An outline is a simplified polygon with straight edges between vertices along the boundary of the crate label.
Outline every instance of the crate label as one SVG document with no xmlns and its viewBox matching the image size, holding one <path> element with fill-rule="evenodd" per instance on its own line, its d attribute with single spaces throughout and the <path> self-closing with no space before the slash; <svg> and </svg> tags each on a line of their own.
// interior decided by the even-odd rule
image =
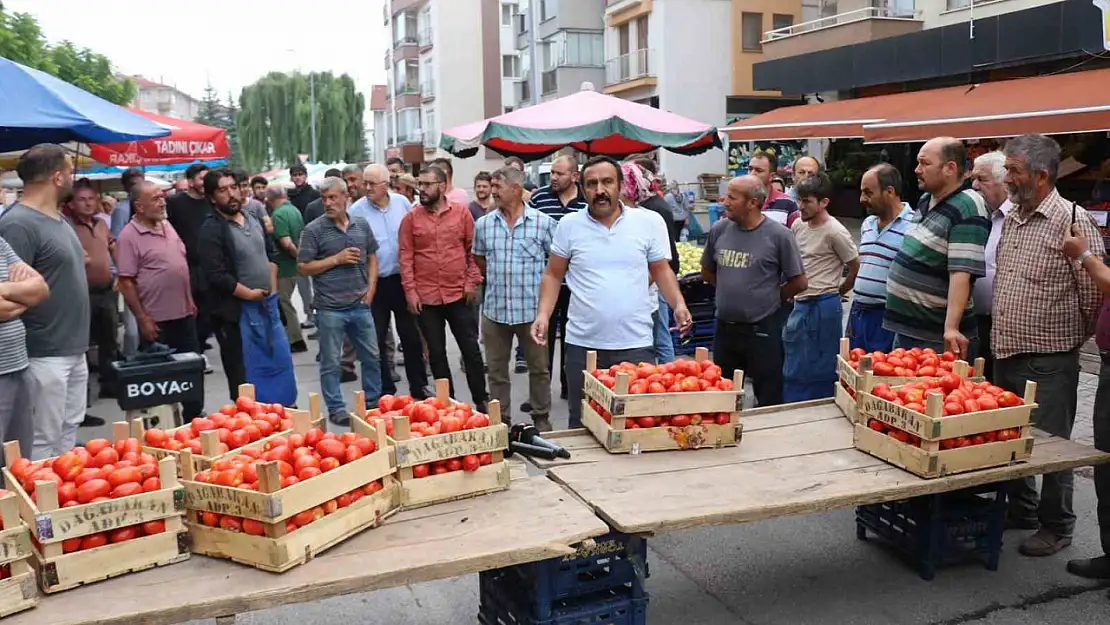
<svg viewBox="0 0 1110 625">
<path fill-rule="evenodd" d="M 397 450 L 397 460 L 399 465 L 408 466 L 423 464 L 437 460 L 454 458 L 471 454 L 484 453 L 505 449 L 508 445 L 507 428 L 503 426 L 494 426 L 461 431 L 448 434 L 413 439 L 399 444 Z"/>
<path fill-rule="evenodd" d="M 51 588 L 59 584 L 59 577 L 57 571 L 57 565 L 53 562 L 46 562 L 40 568 L 40 573 L 42 577 L 42 583 L 45 588 Z"/>
<path fill-rule="evenodd" d="M 862 424 L 866 425 L 867 419 L 873 418 L 898 429 L 919 435 L 928 435 L 932 428 L 933 420 L 926 416 L 870 394 L 861 393 L 857 401 L 857 408 L 860 415 Z"/>
<path fill-rule="evenodd" d="M 596 557 L 625 552 L 625 544 L 615 539 L 611 539 L 600 542 L 596 542 L 593 546 L 587 547 L 583 546 L 578 548 L 575 553 L 563 556 L 562 560 L 565 562 L 592 557 Z"/>
<path fill-rule="evenodd" d="M 708 428 L 704 425 L 690 425 L 683 427 L 668 427 L 667 432 L 669 436 L 676 444 L 679 449 L 696 449 L 707 445 L 708 435 Z"/>
<path fill-rule="evenodd" d="M 236 516 L 274 516 L 268 508 L 274 507 L 259 503 L 262 498 L 258 492 L 242 489 L 199 483 L 195 485 L 191 484 L 185 491 L 185 506 L 190 509 L 209 511 L 219 514 L 232 514 Z"/>
<path fill-rule="evenodd" d="M 859 373 L 854 369 L 851 366 L 849 362 L 842 358 L 838 357 L 837 364 L 837 370 L 839 379 L 844 381 L 850 385 L 853 389 L 857 389 L 858 383 Z"/>
<path fill-rule="evenodd" d="M 631 447 L 630 451 L 631 455 L 639 455 L 641 452 L 641 447 L 639 442 L 634 442 Z"/>
<path fill-rule="evenodd" d="M 0 562 L 7 562 L 25 557 L 30 554 L 30 543 L 25 532 L 21 532 L 7 537 L 0 541 Z"/>
<path fill-rule="evenodd" d="M 79 536 L 92 533 L 103 532 L 172 516 L 176 512 L 172 503 L 161 497 L 144 497 L 140 495 L 94 504 L 87 504 L 73 512 L 65 508 L 49 512 L 52 536 Z M 40 538 L 46 538 L 41 531 Z"/>
</svg>

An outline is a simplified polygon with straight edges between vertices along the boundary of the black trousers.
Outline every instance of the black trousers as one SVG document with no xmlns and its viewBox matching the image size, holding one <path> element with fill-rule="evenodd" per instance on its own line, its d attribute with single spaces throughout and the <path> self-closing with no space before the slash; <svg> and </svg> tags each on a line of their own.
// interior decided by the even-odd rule
<svg viewBox="0 0 1110 625">
<path fill-rule="evenodd" d="M 102 389 L 114 389 L 114 384 L 111 363 L 118 360 L 118 294 L 109 288 L 98 291 L 89 290 L 90 310 L 90 337 L 97 346 L 97 366 L 98 378 Z"/>
<path fill-rule="evenodd" d="M 562 394 L 566 395 L 568 387 L 568 382 L 566 370 L 566 355 L 567 349 L 565 340 L 568 311 L 571 293 L 567 285 L 562 284 L 558 298 L 549 323 L 547 341 L 548 349 L 549 371 L 553 374 L 557 370 L 559 374 Z M 555 340 L 557 328 L 559 332 L 559 340 L 560 362 L 558 369 L 554 367 Z"/>
<path fill-rule="evenodd" d="M 473 308 L 467 305 L 464 298 L 448 304 L 432 306 L 424 305 L 418 319 L 420 328 L 428 347 L 431 371 L 436 379 L 448 379 L 451 383 L 451 395 L 456 398 L 447 355 L 445 325 L 450 324 L 451 333 L 455 336 L 463 356 L 465 372 L 472 400 L 476 404 L 488 402 L 483 360 L 478 343 L 478 327 Z M 413 354 L 420 351 L 410 352 L 406 347 L 405 352 L 406 365 Z"/>
<path fill-rule="evenodd" d="M 985 362 L 984 368 L 985 372 L 974 372 L 976 376 L 985 376 L 987 380 L 993 380 L 994 360 L 992 353 L 991 334 L 993 324 L 991 315 L 975 315 L 979 337 L 977 353 L 971 354 L 972 359 L 979 357 L 984 358 Z"/>
<path fill-rule="evenodd" d="M 379 277 L 377 284 L 377 288 L 371 308 L 377 333 L 377 337 L 381 359 L 381 388 L 383 394 L 396 394 L 397 388 L 390 372 L 392 368 L 387 359 L 387 354 L 391 357 L 392 353 L 386 350 L 386 338 L 389 332 L 391 315 L 395 323 L 405 357 L 405 370 L 410 394 L 417 399 L 425 398 L 428 384 L 419 331 L 416 319 L 408 310 L 401 280 L 399 275 Z"/>
<path fill-rule="evenodd" d="M 214 330 L 214 321 L 211 314 L 212 307 L 210 294 L 205 291 L 199 291 L 194 289 L 193 294 L 196 310 L 195 323 L 197 339 L 203 350 L 203 345 Z M 203 351 L 198 351 L 198 353 L 203 353 Z"/>
<path fill-rule="evenodd" d="M 1099 451 L 1110 452 L 1110 352 L 1102 352 L 1102 361 L 1093 412 L 1094 445 Z M 1094 482 L 1097 501 L 1097 516 L 1099 525 L 1101 544 L 1104 554 L 1110 555 L 1110 465 L 1102 464 L 1094 467 Z"/>
<path fill-rule="evenodd" d="M 238 321 L 232 322 L 216 317 L 211 317 L 212 331 L 215 335 L 220 348 L 222 366 L 223 366 L 229 389 L 229 396 L 233 402 L 238 398 L 238 387 L 246 382 L 241 335 Z M 201 341 L 200 336 L 198 323 L 198 341 Z"/>
<path fill-rule="evenodd" d="M 751 380 L 759 407 L 777 405 L 783 403 L 783 359 L 782 328 L 785 311 L 781 310 L 756 323 L 736 323 L 718 319 L 713 346 L 713 358 L 722 369 L 722 377 L 731 379 L 735 369 L 744 370 L 745 378 Z"/>
<path fill-rule="evenodd" d="M 192 352 L 202 354 L 197 336 L 196 327 L 196 317 L 188 316 L 179 319 L 157 322 L 159 333 L 158 341 L 180 353 Z M 199 402 L 187 402 L 182 405 L 183 415 L 183 421 L 188 422 L 197 417 L 204 415 L 203 401 Z M 146 341 L 141 341 L 139 349 L 144 349 L 151 344 Z M 202 379 L 201 395 L 203 395 L 203 377 Z"/>
</svg>

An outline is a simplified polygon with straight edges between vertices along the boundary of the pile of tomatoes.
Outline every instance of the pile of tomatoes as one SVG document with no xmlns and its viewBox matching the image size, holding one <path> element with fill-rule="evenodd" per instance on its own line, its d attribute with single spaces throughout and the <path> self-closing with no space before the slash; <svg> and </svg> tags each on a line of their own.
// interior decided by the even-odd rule
<svg viewBox="0 0 1110 625">
<path fill-rule="evenodd" d="M 341 495 L 322 504 L 301 512 L 285 521 L 286 532 L 290 533 L 340 509 L 353 505 L 365 496 L 370 496 L 384 489 L 383 481 L 379 479 Z M 257 536 L 265 536 L 265 524 L 256 520 L 206 511 L 199 513 L 199 520 L 203 525 L 233 532 Z"/>
<path fill-rule="evenodd" d="M 942 376 L 951 371 L 957 358 L 953 352 L 946 351 L 940 355 L 930 348 L 894 349 L 889 354 L 879 351 L 868 353 L 859 347 L 850 351 L 850 364 L 853 369 L 859 370 L 860 359 L 864 356 L 870 356 L 872 363 L 872 371 L 876 376 L 889 377 L 931 377 Z M 973 369 L 969 367 L 969 375 L 974 375 Z"/>
<path fill-rule="evenodd" d="M 68 539 L 62 541 L 62 549 L 65 554 L 92 549 L 110 544 L 114 544 L 165 532 L 165 520 L 156 520 L 119 528 L 108 532 L 101 532 Z M 41 551 L 41 547 L 32 535 L 32 540 Z"/>
<path fill-rule="evenodd" d="M 658 427 L 684 427 L 692 425 L 707 425 L 711 424 L 724 425 L 729 423 L 730 414 L 727 412 L 701 413 L 658 416 L 652 416 L 630 417 L 625 420 L 625 429 L 640 429 Z M 589 399 L 589 406 L 602 417 L 606 423 L 611 423 L 611 414 L 595 400 Z"/>
<path fill-rule="evenodd" d="M 944 396 L 943 416 L 948 416 L 1024 405 L 1024 401 L 1015 394 L 985 381 L 976 383 L 951 373 L 940 378 L 903 384 L 895 390 L 885 383 L 876 384 L 870 394 L 924 415 L 927 395 L 931 394 L 940 394 Z"/>
<path fill-rule="evenodd" d="M 224 454 L 276 433 L 293 429 L 292 419 L 286 417 L 284 406 L 276 403 L 272 404 L 260 403 L 250 398 L 240 397 L 235 404 L 228 404 L 206 417 L 195 418 L 189 425 L 169 431 L 151 429 L 144 433 L 145 444 L 150 447 L 178 451 L 188 448 L 193 454 L 202 455 L 202 449 L 199 438 L 202 431 L 216 430 L 219 442 L 218 454 Z"/>
<path fill-rule="evenodd" d="M 413 478 L 423 478 L 432 475 L 439 475 L 455 471 L 475 472 L 482 466 L 492 464 L 492 454 L 488 452 L 479 454 L 471 454 L 459 457 L 412 466 Z"/>
<path fill-rule="evenodd" d="M 964 436 L 940 440 L 940 449 L 945 450 L 1017 439 L 1021 437 L 1020 428 L 1010 428 L 987 432 L 970 436 Z M 917 447 L 921 447 L 921 439 L 915 435 L 887 425 L 876 419 L 869 419 L 868 428 L 887 435 L 901 442 Z"/>
<path fill-rule="evenodd" d="M 700 362 L 688 359 L 680 359 L 660 365 L 656 365 L 644 362 L 637 365 L 629 362 L 624 362 L 610 367 L 606 370 L 596 369 L 591 372 L 592 376 L 609 389 L 614 389 L 617 373 L 626 373 L 631 377 L 628 394 L 646 394 L 713 391 L 734 391 L 732 379 L 723 378 L 721 368 L 708 359 Z"/>
<path fill-rule="evenodd" d="M 51 459 L 36 461 L 20 458 L 11 465 L 10 471 L 23 489 L 37 502 L 35 491 L 35 481 L 53 481 L 57 486 L 58 501 L 61 508 L 100 502 L 161 489 L 157 461 L 152 455 L 142 452 L 139 439 L 127 438 L 112 443 L 106 439 L 95 439 Z"/>
<path fill-rule="evenodd" d="M 261 447 L 245 447 L 235 456 L 214 461 L 209 469 L 198 472 L 194 475 L 194 481 L 249 490 L 258 490 L 258 463 L 276 461 L 281 480 L 280 487 L 285 488 L 353 462 L 376 451 L 376 442 L 351 431 L 340 435 L 333 432 L 324 433 L 320 428 L 313 428 L 303 434 L 295 433 L 288 436 L 275 436 L 264 442 Z"/>
<path fill-rule="evenodd" d="M 384 395 L 379 399 L 378 407 L 367 411 L 366 419 L 383 418 L 386 423 L 386 434 L 393 436 L 393 418 L 400 416 L 408 417 L 410 422 L 410 435 L 415 438 L 486 427 L 490 424 L 488 415 L 474 411 L 471 405 L 455 401 L 446 402 L 437 398 L 429 398 L 419 402 L 407 395 Z"/>
</svg>

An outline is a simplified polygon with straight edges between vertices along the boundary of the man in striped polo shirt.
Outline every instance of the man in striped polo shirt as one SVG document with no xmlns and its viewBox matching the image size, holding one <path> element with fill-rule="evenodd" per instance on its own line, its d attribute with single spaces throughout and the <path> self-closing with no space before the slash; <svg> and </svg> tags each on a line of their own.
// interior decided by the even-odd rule
<svg viewBox="0 0 1110 625">
<path fill-rule="evenodd" d="M 892 262 L 902 247 L 904 236 L 913 219 L 913 209 L 901 199 L 902 178 L 897 168 L 884 162 L 868 170 L 862 178 L 860 201 L 869 215 L 862 224 L 859 251 L 861 264 L 853 290 L 854 295 L 847 326 L 851 349 L 861 348 L 868 352 L 877 351 L 888 352 L 893 348 L 894 334 L 883 327 L 887 295 L 887 280 Z"/>
<path fill-rule="evenodd" d="M 959 140 L 949 137 L 939 137 L 928 141 L 919 151 L 915 172 L 921 188 L 926 191 L 918 203 L 921 219 L 909 228 L 890 270 L 884 327 L 895 334 L 894 347 L 930 347 L 939 352 L 951 350 L 961 359 L 968 359 L 977 349 L 977 328 L 972 312 L 971 292 L 972 280 L 985 275 L 985 248 L 990 232 L 990 221 L 984 200 L 964 178 L 967 157 L 965 148 Z"/>
</svg>

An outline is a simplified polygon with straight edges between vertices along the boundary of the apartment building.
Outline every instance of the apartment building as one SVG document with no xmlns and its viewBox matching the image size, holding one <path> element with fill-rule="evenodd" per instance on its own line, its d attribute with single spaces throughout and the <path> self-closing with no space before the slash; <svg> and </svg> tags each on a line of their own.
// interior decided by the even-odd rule
<svg viewBox="0 0 1110 625">
<path fill-rule="evenodd" d="M 573 94 L 587 81 L 600 90 L 605 81 L 604 10 L 598 0 L 520 0 L 515 21 L 515 47 L 517 51 L 517 79 L 513 95 L 516 108 L 532 105 L 534 93 L 538 95 L 536 101 L 541 102 Z M 529 51 L 533 38 L 538 62 L 533 64 Z M 533 73 L 534 66 L 539 75 Z"/>
<path fill-rule="evenodd" d="M 438 150 L 440 130 L 496 116 L 515 105 L 515 78 L 505 76 L 505 69 L 512 70 L 517 53 L 513 31 L 516 0 L 386 0 L 382 17 L 390 34 L 384 56 L 388 79 L 382 98 L 371 97 L 375 123 L 375 161 L 398 155 L 410 164 L 422 163 L 444 154 Z M 454 160 L 456 185 L 469 190 L 475 173 L 497 167 L 502 161 L 497 155 L 483 150 L 475 158 Z"/>
<path fill-rule="evenodd" d="M 135 99 L 130 106 L 143 111 L 190 121 L 194 120 L 200 113 L 201 101 L 172 86 L 163 84 L 148 79 L 140 75 L 135 75 L 128 78 L 137 86 Z"/>
</svg>

